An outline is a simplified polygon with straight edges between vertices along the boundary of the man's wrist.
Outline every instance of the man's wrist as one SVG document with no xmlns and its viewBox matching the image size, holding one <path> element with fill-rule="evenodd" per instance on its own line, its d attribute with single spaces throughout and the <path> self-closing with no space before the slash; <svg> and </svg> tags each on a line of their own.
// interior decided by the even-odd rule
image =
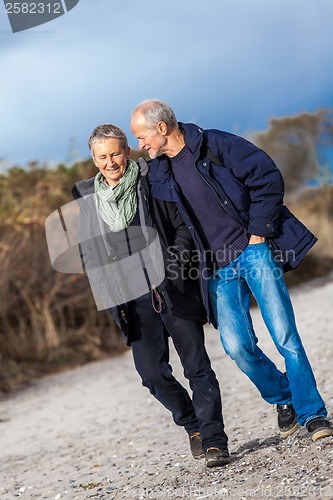
<svg viewBox="0 0 333 500">
<path fill-rule="evenodd" d="M 249 244 L 255 244 L 260 243 L 266 241 L 266 237 L 255 235 L 251 235 L 249 240 Z"/>
</svg>

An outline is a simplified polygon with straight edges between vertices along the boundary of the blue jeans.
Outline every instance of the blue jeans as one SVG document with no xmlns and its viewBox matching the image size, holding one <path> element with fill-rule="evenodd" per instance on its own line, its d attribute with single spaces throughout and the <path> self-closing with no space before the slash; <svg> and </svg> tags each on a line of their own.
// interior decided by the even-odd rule
<svg viewBox="0 0 333 500">
<path fill-rule="evenodd" d="M 225 267 L 218 270 L 209 282 L 209 292 L 218 323 L 221 341 L 225 351 L 237 364 L 240 369 L 246 374 L 259 390 L 263 399 L 272 404 L 293 404 L 299 425 L 305 425 L 314 417 L 327 415 L 325 404 L 318 391 L 312 370 L 296 326 L 292 304 L 284 280 L 282 264 L 276 261 L 268 243 L 263 242 L 258 244 L 249 244 L 239 256 Z M 251 293 L 256 299 L 266 326 L 278 351 L 284 357 L 286 373 L 282 373 L 257 345 L 258 340 L 254 331 L 250 313 Z"/>
<path fill-rule="evenodd" d="M 226 449 L 228 439 L 224 429 L 221 398 L 219 385 L 204 345 L 204 333 L 202 323 L 170 315 L 167 311 L 159 314 L 153 310 L 150 297 L 146 295 L 129 303 L 130 321 L 130 336 L 132 351 L 135 367 L 142 380 L 142 385 L 148 388 L 152 395 L 170 411 L 176 424 L 185 428 L 189 435 L 196 431 L 200 432 L 203 439 L 203 446 L 204 450 L 211 446 L 217 446 Z M 188 380 L 192 393 L 192 398 L 172 374 L 172 368 L 169 362 L 169 336 L 171 337 L 183 367 L 185 376 Z"/>
</svg>

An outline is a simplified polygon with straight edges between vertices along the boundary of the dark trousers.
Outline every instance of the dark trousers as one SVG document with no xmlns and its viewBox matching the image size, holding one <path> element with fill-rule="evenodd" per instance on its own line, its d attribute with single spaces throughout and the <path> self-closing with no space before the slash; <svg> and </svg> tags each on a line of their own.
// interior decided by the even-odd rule
<svg viewBox="0 0 333 500">
<path fill-rule="evenodd" d="M 175 424 L 184 427 L 189 435 L 198 430 L 202 436 L 204 450 L 211 446 L 219 446 L 227 449 L 227 437 L 224 431 L 221 397 L 219 386 L 204 345 L 204 334 L 202 324 L 198 322 L 188 320 L 173 316 L 167 313 L 155 313 L 149 298 L 145 296 L 130 303 L 131 343 L 134 362 L 136 369 L 142 380 L 142 385 L 148 388 L 153 396 L 165 406 L 172 414 Z M 193 394 L 192 400 L 187 391 L 173 376 L 169 358 L 168 335 L 172 338 L 174 345 L 184 369 L 184 374 L 188 381 Z"/>
</svg>

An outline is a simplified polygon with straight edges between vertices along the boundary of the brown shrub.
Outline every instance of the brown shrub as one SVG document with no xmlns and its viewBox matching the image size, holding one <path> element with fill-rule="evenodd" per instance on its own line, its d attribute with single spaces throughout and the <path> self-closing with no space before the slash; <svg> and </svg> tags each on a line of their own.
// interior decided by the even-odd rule
<svg viewBox="0 0 333 500">
<path fill-rule="evenodd" d="M 0 179 L 1 202 L 0 207 L 0 229 L 1 233 L 0 252 L 1 271 L 0 278 L 0 389 L 7 390 L 18 381 L 26 380 L 38 373 L 43 373 L 97 359 L 103 356 L 120 352 L 125 348 L 123 339 L 111 317 L 104 311 L 98 312 L 86 276 L 82 274 L 65 274 L 54 271 L 51 265 L 46 242 L 44 223 L 47 216 L 55 209 L 71 200 L 70 188 L 79 176 L 76 168 L 75 175 L 70 171 L 42 171 L 40 177 L 33 171 L 34 177 L 33 183 L 28 172 L 18 170 Z M 7 190 L 15 177 L 14 190 Z"/>
</svg>

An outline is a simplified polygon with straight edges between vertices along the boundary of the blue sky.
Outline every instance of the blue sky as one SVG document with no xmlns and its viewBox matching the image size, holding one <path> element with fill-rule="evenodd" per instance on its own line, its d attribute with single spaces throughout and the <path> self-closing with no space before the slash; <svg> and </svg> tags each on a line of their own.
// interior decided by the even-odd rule
<svg viewBox="0 0 333 500">
<path fill-rule="evenodd" d="M 9 164 L 23 165 L 30 160 L 57 162 L 89 157 L 87 139 L 94 127 L 104 122 L 114 122 L 128 134 L 130 146 L 136 147 L 136 141 L 129 128 L 130 110 L 142 99 L 155 97 L 165 100 L 174 108 L 179 121 L 193 121 L 206 128 L 215 127 L 242 135 L 267 128 L 270 117 L 293 115 L 304 111 L 313 112 L 320 108 L 333 108 L 333 0 L 205 0 L 80 0 L 77 6 L 65 15 L 40 27 L 12 34 L 2 1 L 0 7 L 0 156 L 2 168 Z"/>
</svg>

